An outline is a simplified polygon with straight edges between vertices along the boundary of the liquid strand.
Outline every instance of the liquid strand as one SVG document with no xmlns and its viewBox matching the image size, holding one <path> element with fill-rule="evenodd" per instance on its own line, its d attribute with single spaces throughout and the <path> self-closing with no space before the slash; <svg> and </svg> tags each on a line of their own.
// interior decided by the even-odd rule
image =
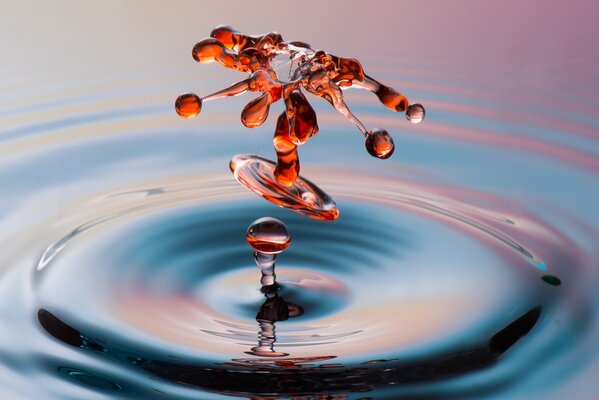
<svg viewBox="0 0 599 400">
<path fill-rule="evenodd" d="M 202 98 L 189 94 L 181 95 L 176 102 L 177 113 L 186 119 L 199 114 L 203 102 L 239 95 L 249 91 L 259 93 L 258 97 L 249 102 L 241 112 L 241 123 L 248 128 L 256 128 L 262 125 L 268 117 L 271 105 L 283 98 L 285 109 L 277 120 L 273 142 L 277 160 L 273 175 L 274 181 L 256 169 L 260 159 L 254 159 L 254 169 L 245 173 L 261 176 L 258 187 L 247 187 L 266 198 L 270 198 L 266 193 L 274 191 L 280 194 L 299 193 L 301 188 L 296 184 L 299 178 L 300 164 L 297 146 L 303 145 L 319 131 L 317 117 L 304 92 L 323 98 L 336 110 L 355 126 L 364 137 L 367 152 L 374 157 L 385 160 L 394 153 L 395 146 L 391 135 L 382 128 L 368 129 L 352 112 L 344 100 L 342 88 L 357 88 L 371 91 L 387 107 L 395 112 L 405 112 L 406 118 L 414 124 L 422 121 L 426 113 L 422 104 L 410 105 L 408 99 L 402 94 L 366 74 L 360 62 L 356 59 L 340 57 L 321 50 L 314 50 L 309 44 L 298 41 L 285 42 L 279 33 L 271 32 L 261 35 L 246 35 L 226 25 L 221 25 L 212 30 L 210 37 L 200 41 L 192 48 L 192 57 L 199 63 L 219 63 L 224 67 L 250 74 L 247 78 Z M 301 199 L 305 204 L 318 203 L 318 196 L 310 195 L 300 198 L 293 194 L 286 200 L 277 204 L 301 212 L 294 204 Z M 274 70 L 276 56 L 288 56 L 290 64 L 287 79 L 281 79 Z M 316 208 L 306 215 L 320 213 Z M 249 180 L 238 180 L 247 186 Z"/>
</svg>

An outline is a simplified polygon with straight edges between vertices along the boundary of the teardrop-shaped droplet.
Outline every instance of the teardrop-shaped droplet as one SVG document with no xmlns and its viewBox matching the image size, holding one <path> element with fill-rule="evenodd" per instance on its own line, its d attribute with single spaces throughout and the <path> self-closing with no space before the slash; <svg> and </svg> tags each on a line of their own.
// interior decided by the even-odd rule
<svg viewBox="0 0 599 400">
<path fill-rule="evenodd" d="M 380 159 L 385 159 L 389 157 L 393 154 L 395 146 L 392 138 L 390 134 L 385 130 L 381 128 L 376 128 L 371 130 L 367 133 L 365 142 L 365 146 L 369 154 Z"/>
<path fill-rule="evenodd" d="M 289 95 L 288 99 L 286 101 L 288 112 L 288 116 L 293 116 L 289 120 L 290 127 L 289 134 L 290 140 L 297 145 L 303 145 L 310 137 L 315 135 L 318 131 L 318 127 L 316 113 L 304 95 L 298 90 L 294 90 Z"/>
<path fill-rule="evenodd" d="M 420 123 L 425 117 L 425 107 L 420 104 L 416 103 L 409 106 L 406 112 L 406 117 L 411 123 L 416 124 Z"/>
<path fill-rule="evenodd" d="M 201 111 L 202 105 L 202 101 L 196 94 L 192 93 L 187 93 L 180 96 L 176 99 L 175 106 L 176 111 L 181 117 L 189 119 L 197 116 Z"/>
<path fill-rule="evenodd" d="M 241 114 L 241 121 L 246 127 L 250 128 L 254 128 L 258 127 L 264 123 L 268 117 L 270 105 L 269 93 L 265 93 L 257 98 L 249 102 L 244 108 Z"/>
<path fill-rule="evenodd" d="M 257 251 L 260 252 L 270 254 L 277 254 L 288 248 L 291 242 L 291 236 L 283 222 L 275 218 L 269 217 L 264 217 L 253 222 L 248 228 L 246 235 L 246 239 L 249 245 Z"/>
</svg>

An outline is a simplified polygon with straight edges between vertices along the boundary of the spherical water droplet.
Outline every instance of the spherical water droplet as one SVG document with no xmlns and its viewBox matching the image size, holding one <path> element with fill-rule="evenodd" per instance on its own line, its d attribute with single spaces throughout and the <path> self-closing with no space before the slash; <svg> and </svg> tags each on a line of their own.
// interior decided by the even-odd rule
<svg viewBox="0 0 599 400">
<path fill-rule="evenodd" d="M 270 217 L 265 217 L 256 220 L 249 226 L 246 235 L 246 239 L 249 245 L 257 251 L 260 252 L 270 254 L 277 254 L 288 248 L 291 242 L 291 236 L 283 222 L 277 219 Z"/>
<path fill-rule="evenodd" d="M 393 154 L 394 150 L 394 143 L 392 138 L 389 133 L 385 130 L 381 128 L 376 128 L 369 131 L 366 136 L 365 146 L 369 154 L 373 156 L 381 159 L 385 159 L 389 157 Z"/>
<path fill-rule="evenodd" d="M 202 101 L 196 94 L 192 93 L 187 93 L 178 97 L 175 103 L 175 108 L 177 112 L 181 117 L 186 118 L 191 118 L 195 117 L 200 113 L 202 106 Z"/>
<path fill-rule="evenodd" d="M 406 117 L 411 123 L 416 124 L 420 123 L 425 117 L 425 108 L 421 104 L 415 103 L 417 104 L 411 104 L 408 108 L 406 112 Z"/>
</svg>

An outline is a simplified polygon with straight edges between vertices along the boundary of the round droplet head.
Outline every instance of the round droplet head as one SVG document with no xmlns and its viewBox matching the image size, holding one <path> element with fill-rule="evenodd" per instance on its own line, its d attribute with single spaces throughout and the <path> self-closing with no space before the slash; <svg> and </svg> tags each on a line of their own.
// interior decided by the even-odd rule
<svg viewBox="0 0 599 400">
<path fill-rule="evenodd" d="M 187 93 L 178 97 L 175 103 L 175 108 L 177 112 L 181 117 L 186 118 L 192 118 L 197 116 L 201 111 L 202 105 L 202 101 L 196 94 L 192 93 Z"/>
<path fill-rule="evenodd" d="M 291 241 L 291 237 L 284 223 L 277 219 L 270 217 L 264 217 L 253 222 L 248 228 L 246 235 L 246 239 L 249 245 L 257 251 L 269 254 L 276 254 L 281 252 L 290 246 Z"/>
<path fill-rule="evenodd" d="M 377 128 L 372 130 L 367 133 L 365 142 L 365 146 L 369 154 L 380 159 L 384 159 L 388 158 L 393 154 L 395 146 L 392 137 L 385 129 Z"/>
<path fill-rule="evenodd" d="M 411 104 L 406 111 L 406 117 L 411 123 L 416 124 L 422 122 L 425 117 L 425 108 L 421 104 L 415 103 L 417 104 Z"/>
</svg>

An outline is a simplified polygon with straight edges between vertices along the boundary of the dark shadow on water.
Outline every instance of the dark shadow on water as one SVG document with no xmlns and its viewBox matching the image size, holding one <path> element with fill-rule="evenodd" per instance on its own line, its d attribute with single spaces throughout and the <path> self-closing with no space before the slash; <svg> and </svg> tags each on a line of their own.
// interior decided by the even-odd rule
<svg viewBox="0 0 599 400">
<path fill-rule="evenodd" d="M 428 358 L 423 358 L 407 362 L 396 359 L 373 360 L 353 365 L 329 364 L 319 364 L 315 361 L 334 358 L 334 355 L 324 354 L 314 360 L 287 358 L 262 358 L 236 359 L 226 363 L 202 363 L 190 364 L 179 362 L 165 354 L 159 354 L 155 351 L 141 350 L 119 343 L 108 343 L 90 334 L 81 332 L 45 309 L 40 309 L 38 313 L 39 322 L 46 332 L 67 345 L 81 348 L 107 360 L 132 368 L 143 369 L 154 377 L 177 383 L 210 391 L 241 396 L 280 396 L 301 395 L 305 396 L 370 391 L 394 385 L 398 387 L 415 383 L 432 382 L 459 376 L 489 367 L 496 363 L 501 356 L 533 329 L 540 317 L 543 308 L 537 306 L 520 316 L 477 347 L 457 349 Z M 256 315 L 258 319 L 284 320 L 289 317 L 288 305 L 282 297 L 277 300 L 266 300 Z M 102 382 L 112 382 L 108 377 L 101 377 Z M 90 380 L 85 377 L 83 384 Z M 119 382 L 118 387 L 124 388 Z"/>
</svg>

